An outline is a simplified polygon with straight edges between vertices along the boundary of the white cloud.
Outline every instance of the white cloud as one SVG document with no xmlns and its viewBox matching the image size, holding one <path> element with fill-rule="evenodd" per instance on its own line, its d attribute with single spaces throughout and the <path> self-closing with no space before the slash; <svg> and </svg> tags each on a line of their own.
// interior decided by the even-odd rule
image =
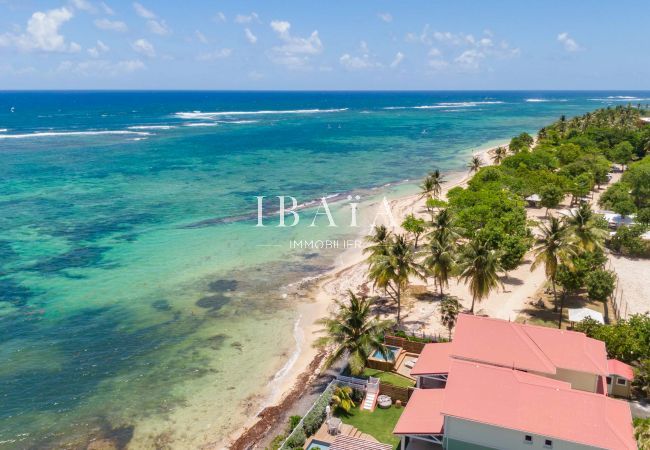
<svg viewBox="0 0 650 450">
<path fill-rule="evenodd" d="M 226 17 L 224 13 L 223 12 L 219 12 L 214 16 L 213 20 L 216 22 L 224 22 L 226 21 Z"/>
<path fill-rule="evenodd" d="M 170 31 L 165 21 L 163 20 L 148 20 L 147 23 L 148 28 L 152 33 L 160 35 L 166 35 L 170 33 Z"/>
<path fill-rule="evenodd" d="M 100 5 L 101 8 L 104 13 L 108 15 L 113 15 L 115 14 L 112 8 L 104 2 L 101 2 Z"/>
<path fill-rule="evenodd" d="M 98 28 L 104 30 L 114 31 L 119 32 L 126 32 L 128 29 L 127 25 L 121 21 L 113 21 L 103 18 L 105 19 L 96 19 L 93 24 Z"/>
<path fill-rule="evenodd" d="M 195 35 L 198 41 L 204 44 L 206 44 L 208 43 L 208 39 L 206 37 L 201 31 L 197 30 L 195 31 Z"/>
<path fill-rule="evenodd" d="M 81 11 L 85 11 L 87 12 L 94 13 L 97 11 L 95 7 L 86 0 L 71 0 L 71 5 L 72 3 L 73 7 Z"/>
<path fill-rule="evenodd" d="M 247 24 L 253 22 L 260 22 L 258 14 L 255 12 L 253 12 L 249 15 L 237 14 L 235 17 L 234 21 L 239 24 Z"/>
<path fill-rule="evenodd" d="M 223 49 L 218 49 L 212 52 L 210 52 L 201 54 L 196 58 L 200 61 L 212 61 L 229 57 L 232 53 L 232 50 L 228 48 L 221 48 Z"/>
<path fill-rule="evenodd" d="M 150 58 L 152 58 L 156 56 L 155 48 L 151 43 L 144 39 L 138 39 L 131 44 L 132 49 L 137 52 Z"/>
<path fill-rule="evenodd" d="M 393 18 L 391 14 L 387 12 L 383 12 L 385 13 L 379 13 L 378 16 L 381 20 L 387 23 L 388 23 L 392 22 Z"/>
<path fill-rule="evenodd" d="M 91 48 L 88 48 L 87 51 L 90 56 L 94 58 L 98 58 L 101 54 L 108 52 L 110 48 L 100 40 L 98 40 L 96 46 Z"/>
<path fill-rule="evenodd" d="M 76 43 L 67 44 L 64 37 L 60 32 L 61 25 L 73 18 L 73 11 L 65 7 L 44 12 L 38 11 L 33 13 L 28 21 L 25 33 L 18 34 L 10 33 L 6 33 L 0 36 L 0 46 L 14 46 L 23 51 L 64 52 L 74 52 L 78 51 L 82 48 Z"/>
<path fill-rule="evenodd" d="M 390 65 L 391 68 L 395 68 L 399 66 L 403 60 L 405 56 L 402 52 L 398 51 Z"/>
<path fill-rule="evenodd" d="M 310 68 L 310 56 L 320 54 L 324 49 L 317 30 L 313 31 L 309 37 L 305 37 L 293 36 L 290 31 L 291 25 L 288 21 L 273 21 L 269 24 L 283 42 L 282 45 L 274 47 L 269 55 L 271 60 L 278 64 L 284 65 L 291 69 L 301 69 Z"/>
<path fill-rule="evenodd" d="M 367 44 L 365 41 L 361 41 L 359 47 L 361 55 L 357 56 L 346 53 L 339 58 L 339 63 L 348 70 L 362 70 L 382 66 L 371 58 L 369 49 Z"/>
<path fill-rule="evenodd" d="M 449 66 L 448 62 L 442 59 L 432 59 L 428 61 L 428 66 L 435 71 L 443 70 Z"/>
<path fill-rule="evenodd" d="M 258 38 L 253 34 L 249 28 L 245 28 L 244 32 L 245 32 L 246 37 L 249 42 L 249 43 L 254 44 L 257 42 Z"/>
<path fill-rule="evenodd" d="M 145 19 L 154 19 L 157 17 L 155 13 L 150 10 L 146 8 L 141 4 L 137 2 L 133 2 L 133 7 L 137 15 Z"/>
<path fill-rule="evenodd" d="M 433 47 L 429 50 L 428 55 L 429 57 L 433 58 L 441 56 L 442 53 L 441 52 L 438 48 Z"/>
<path fill-rule="evenodd" d="M 468 69 L 478 69 L 481 61 L 485 58 L 485 54 L 478 50 L 474 49 L 470 49 L 465 51 L 453 60 L 463 68 Z"/>
<path fill-rule="evenodd" d="M 581 46 L 572 38 L 571 38 L 567 32 L 563 32 L 557 35 L 557 41 L 563 44 L 565 51 L 570 52 L 576 52 L 582 50 Z"/>
<path fill-rule="evenodd" d="M 69 61 L 64 61 L 59 64 L 57 71 L 60 72 L 71 73 L 84 76 L 116 76 L 126 74 L 145 69 L 145 64 L 140 60 L 122 60 L 117 62 L 113 62 L 105 60 L 96 60 L 90 60 L 77 62 Z"/>
</svg>

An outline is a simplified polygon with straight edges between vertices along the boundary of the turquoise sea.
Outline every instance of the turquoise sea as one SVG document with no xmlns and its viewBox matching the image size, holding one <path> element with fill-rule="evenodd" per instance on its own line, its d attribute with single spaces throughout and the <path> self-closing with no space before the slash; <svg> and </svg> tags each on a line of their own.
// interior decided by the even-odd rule
<svg viewBox="0 0 650 450">
<path fill-rule="evenodd" d="M 340 225 L 350 221 L 347 196 L 359 196 L 361 205 L 383 194 L 395 195 L 416 189 L 412 182 L 433 169 L 462 170 L 473 150 L 506 140 L 523 131 L 532 132 L 563 115 L 571 116 L 607 105 L 649 103 L 650 92 L 0 92 L 0 448 L 84 448 L 89 439 L 107 437 L 128 448 L 192 448 L 224 438 L 259 410 L 272 393 L 274 384 L 288 371 L 296 353 L 297 295 L 287 295 L 289 285 L 333 267 L 339 250 L 290 249 L 291 239 L 332 239 L 353 237 L 358 231 L 345 226 L 327 227 L 327 217 L 319 216 L 316 227 L 309 227 L 313 216 L 307 207 L 297 228 L 277 228 L 278 195 L 293 196 L 301 205 L 326 196 Z M 257 227 L 257 196 L 264 196 L 265 227 Z"/>
</svg>

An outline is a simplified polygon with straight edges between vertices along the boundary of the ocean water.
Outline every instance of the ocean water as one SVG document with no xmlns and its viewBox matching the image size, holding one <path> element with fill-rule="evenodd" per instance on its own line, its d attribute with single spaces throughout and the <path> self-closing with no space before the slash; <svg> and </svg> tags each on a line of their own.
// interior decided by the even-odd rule
<svg viewBox="0 0 650 450">
<path fill-rule="evenodd" d="M 447 171 L 462 170 L 473 150 L 506 140 L 523 131 L 533 131 L 564 114 L 570 117 L 602 106 L 650 101 L 649 92 L 0 92 L 0 448 L 77 448 L 92 438 L 107 437 L 129 448 L 192 448 L 224 438 L 263 406 L 296 357 L 300 294 L 290 290 L 298 281 L 318 275 L 335 265 L 341 249 L 298 249 L 290 247 L 291 240 L 334 240 L 355 237 L 360 229 L 344 226 L 351 221 L 349 202 L 358 196 L 360 223 L 368 225 L 371 207 L 384 195 L 393 196 L 416 189 L 413 182 L 435 167 Z M 298 226 L 278 228 L 278 196 L 293 196 L 303 207 Z M 311 226 L 316 198 L 328 197 L 338 227 L 330 227 L 324 214 Z M 264 227 L 257 227 L 258 196 L 264 196 Z"/>
</svg>

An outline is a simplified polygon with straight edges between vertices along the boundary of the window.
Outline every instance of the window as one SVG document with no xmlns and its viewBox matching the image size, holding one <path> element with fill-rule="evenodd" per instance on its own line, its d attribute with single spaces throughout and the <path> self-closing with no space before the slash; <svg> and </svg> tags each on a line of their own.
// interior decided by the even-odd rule
<svg viewBox="0 0 650 450">
<path fill-rule="evenodd" d="M 617 384 L 619 385 L 623 385 L 624 387 L 627 383 L 627 381 L 625 379 L 621 378 L 617 378 Z"/>
<path fill-rule="evenodd" d="M 606 379 L 607 385 L 611 385 L 612 383 L 612 378 L 610 377 L 606 377 Z"/>
<path fill-rule="evenodd" d="M 524 443 L 531 445 L 533 444 L 533 437 L 530 435 L 525 435 L 524 439 Z"/>
<path fill-rule="evenodd" d="M 552 440 L 548 439 L 546 439 L 544 445 L 545 448 L 552 448 L 553 446 Z"/>
</svg>

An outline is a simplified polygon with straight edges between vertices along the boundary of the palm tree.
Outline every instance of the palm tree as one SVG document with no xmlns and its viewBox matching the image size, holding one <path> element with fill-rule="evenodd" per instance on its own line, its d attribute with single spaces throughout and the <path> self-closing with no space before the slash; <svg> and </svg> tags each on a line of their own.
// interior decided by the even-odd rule
<svg viewBox="0 0 650 450">
<path fill-rule="evenodd" d="M 401 299 L 402 291 L 407 287 L 410 276 L 415 276 L 421 279 L 426 280 L 423 267 L 417 263 L 411 246 L 403 235 L 397 235 L 388 246 L 386 254 L 381 254 L 369 257 L 369 277 L 373 282 L 374 286 L 383 288 L 388 295 L 397 303 L 397 322 L 399 326 L 401 319 Z"/>
<path fill-rule="evenodd" d="M 570 231 L 567 225 L 555 217 L 551 217 L 549 224 L 540 223 L 540 227 L 541 235 L 537 238 L 533 250 L 534 256 L 534 260 L 531 266 L 531 271 L 536 269 L 539 265 L 543 263 L 545 267 L 545 274 L 552 284 L 554 299 L 554 311 L 557 312 L 557 301 L 556 278 L 558 268 L 562 263 L 570 265 L 570 259 L 575 253 L 575 248 L 570 239 Z"/>
<path fill-rule="evenodd" d="M 444 240 L 453 243 L 460 237 L 460 231 L 456 225 L 452 212 L 448 207 L 440 210 L 431 223 L 433 230 L 428 234 L 428 238 L 432 241 L 437 240 L 442 241 Z"/>
<path fill-rule="evenodd" d="M 581 250 L 590 251 L 603 248 L 605 239 L 607 236 L 607 230 L 598 226 L 596 216 L 588 203 L 583 203 L 567 217 L 567 224 L 571 234 L 572 234 L 576 244 Z"/>
<path fill-rule="evenodd" d="M 352 398 L 353 390 L 350 386 L 337 386 L 333 393 L 332 397 L 332 401 L 335 408 L 339 408 L 347 413 L 356 406 Z"/>
<path fill-rule="evenodd" d="M 372 310 L 373 299 L 358 297 L 349 290 L 349 298 L 347 302 L 336 301 L 338 312 L 328 318 L 320 319 L 317 323 L 324 326 L 323 331 L 326 335 L 318 339 L 315 345 L 322 347 L 333 346 L 333 351 L 325 361 L 325 367 L 330 367 L 334 362 L 347 353 L 349 357 L 349 364 L 352 375 L 357 375 L 361 374 L 370 355 L 378 351 L 387 358 L 390 352 L 383 343 L 383 334 L 394 324 L 390 321 L 382 321 L 372 315 Z"/>
<path fill-rule="evenodd" d="M 454 258 L 454 243 L 443 236 L 438 236 L 429 243 L 428 255 L 424 260 L 423 264 L 436 281 L 440 289 L 440 298 L 444 297 L 443 288 L 448 286 L 448 281 L 451 275 L 455 263 Z"/>
<path fill-rule="evenodd" d="M 427 176 L 423 181 L 420 187 L 421 189 L 421 198 L 433 198 L 433 194 L 435 187 L 434 180 L 429 176 Z"/>
<path fill-rule="evenodd" d="M 432 190 L 433 198 L 438 199 L 442 192 L 442 186 L 446 181 L 443 174 L 441 173 L 439 169 L 435 169 L 434 171 L 430 173 L 428 177 L 432 184 L 433 189 Z"/>
<path fill-rule="evenodd" d="M 507 149 L 502 146 L 498 146 L 494 151 L 492 158 L 494 165 L 498 165 L 504 160 L 507 155 Z"/>
<path fill-rule="evenodd" d="M 460 268 L 461 270 L 460 279 L 469 285 L 470 291 L 472 295 L 472 303 L 470 311 L 473 315 L 475 303 L 479 302 L 488 297 L 490 292 L 502 284 L 496 272 L 501 270 L 499 254 L 484 242 L 480 240 L 473 240 L 466 245 L 461 256 Z"/>
<path fill-rule="evenodd" d="M 454 327 L 457 321 L 458 315 L 463 307 L 456 297 L 451 296 L 447 296 L 441 301 L 440 306 L 441 322 L 448 330 L 449 334 L 449 338 L 451 341 L 451 334 Z"/>
<path fill-rule="evenodd" d="M 363 253 L 370 253 L 371 257 L 378 255 L 386 254 L 388 246 L 391 241 L 391 234 L 389 230 L 384 225 L 374 226 L 373 234 L 369 235 L 365 237 L 365 241 L 371 244 L 363 249 Z"/>
<path fill-rule="evenodd" d="M 468 165 L 469 173 L 474 173 L 479 171 L 480 169 L 484 164 L 480 156 L 476 155 L 474 155 L 471 159 Z"/>
</svg>

